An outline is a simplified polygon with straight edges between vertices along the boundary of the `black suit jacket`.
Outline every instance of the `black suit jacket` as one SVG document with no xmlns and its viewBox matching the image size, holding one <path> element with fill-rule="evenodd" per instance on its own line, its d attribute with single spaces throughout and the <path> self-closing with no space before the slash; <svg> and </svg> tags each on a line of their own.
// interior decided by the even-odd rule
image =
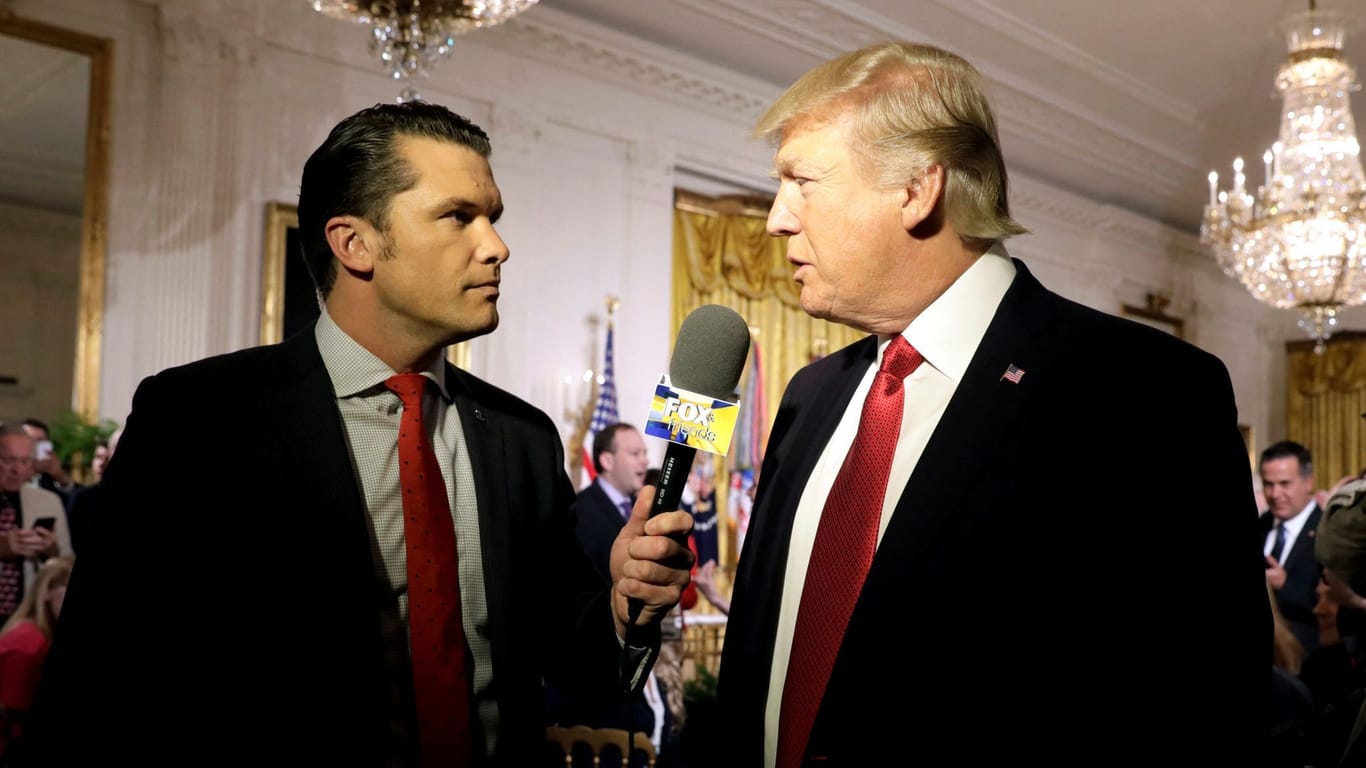
<svg viewBox="0 0 1366 768">
<path fill-rule="evenodd" d="M 809 742 L 808 758 L 826 758 L 818 765 L 927 764 L 999 765 L 1201 764 L 1233 765 L 1256 746 L 1271 650 L 1270 622 L 1246 452 L 1238 433 L 1229 377 L 1219 360 L 1166 334 L 1083 307 L 1047 291 L 1017 262 L 1018 272 L 905 488 L 888 490 L 900 497 L 844 636 Z M 762 766 L 764 718 L 789 539 L 797 503 L 815 463 L 877 350 L 871 336 L 801 370 L 788 385 L 772 429 L 730 613 L 720 670 L 719 703 L 731 737 L 730 764 Z M 1192 491 L 1167 495 L 1175 533 L 1158 541 L 1142 532 L 1152 499 L 1179 473 Z M 1026 371 L 1017 384 L 1002 377 L 1010 364 Z"/>
<path fill-rule="evenodd" d="M 79 556 L 37 703 L 33 735 L 44 765 L 94 765 L 120 754 L 142 764 L 215 764 L 376 765 L 389 717 L 377 584 L 369 521 L 332 389 L 311 328 L 279 345 L 249 349 L 162 372 L 140 384 L 120 447 L 102 483 L 94 546 Z M 555 426 L 541 411 L 463 371 L 447 367 L 447 385 L 458 408 L 477 488 L 488 625 L 500 726 L 494 765 L 526 765 L 543 755 L 542 677 L 559 678 L 564 686 L 615 685 L 619 652 L 605 590 L 576 545 L 569 507 L 572 495 Z"/>
<path fill-rule="evenodd" d="M 73 553 L 81 554 L 86 544 L 87 530 L 93 527 L 93 521 L 97 515 L 100 483 L 78 488 L 73 492 L 67 509 L 68 525 L 70 530 Z"/>
<path fill-rule="evenodd" d="M 577 495 L 574 501 L 577 535 L 580 544 L 606 583 L 611 584 L 610 567 L 610 551 L 616 537 L 625 524 L 621 511 L 595 481 Z"/>
<path fill-rule="evenodd" d="M 1313 612 L 1317 601 L 1317 589 L 1322 569 L 1315 556 L 1317 529 L 1323 513 L 1321 508 L 1315 504 L 1284 562 L 1283 567 L 1286 572 L 1286 581 L 1276 593 L 1277 605 L 1290 628 L 1307 652 L 1312 652 L 1319 647 L 1319 627 L 1317 619 Z M 1263 545 L 1275 522 L 1275 517 L 1268 513 L 1261 517 L 1259 527 Z"/>
</svg>

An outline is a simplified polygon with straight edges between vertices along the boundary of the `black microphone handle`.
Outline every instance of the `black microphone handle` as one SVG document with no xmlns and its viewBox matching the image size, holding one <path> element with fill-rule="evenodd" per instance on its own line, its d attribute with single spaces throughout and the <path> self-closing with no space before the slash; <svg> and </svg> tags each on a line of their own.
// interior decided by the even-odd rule
<svg viewBox="0 0 1366 768">
<path fill-rule="evenodd" d="M 669 442 L 660 470 L 659 478 L 649 517 L 653 517 L 664 512 L 677 511 L 680 505 L 683 492 L 689 479 L 690 471 L 697 449 L 674 442 Z M 634 626 L 644 606 L 643 602 L 636 598 L 629 598 L 628 603 L 628 630 Z M 687 534 L 678 534 L 673 537 L 682 547 L 687 547 Z"/>
<path fill-rule="evenodd" d="M 660 513 L 678 510 L 689 478 L 691 468 L 696 452 L 696 448 L 669 441 L 661 467 L 654 497 L 649 516 L 653 517 Z"/>
</svg>

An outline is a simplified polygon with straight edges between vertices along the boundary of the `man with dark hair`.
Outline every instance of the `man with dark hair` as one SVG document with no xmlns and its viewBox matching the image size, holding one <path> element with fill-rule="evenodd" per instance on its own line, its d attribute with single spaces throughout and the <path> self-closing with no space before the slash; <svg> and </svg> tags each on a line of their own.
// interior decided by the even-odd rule
<svg viewBox="0 0 1366 768">
<path fill-rule="evenodd" d="M 35 463 L 37 486 L 59 495 L 65 507 L 69 507 L 72 494 L 79 487 L 67 473 L 55 451 L 51 440 L 50 429 L 46 422 L 30 417 L 21 421 L 21 427 L 37 444 L 42 446 L 38 453 Z"/>
<path fill-rule="evenodd" d="M 1318 599 L 1317 590 L 1322 570 L 1315 556 L 1315 538 L 1323 512 L 1314 498 L 1314 474 L 1311 451 L 1295 441 L 1284 440 L 1267 447 L 1260 456 L 1259 465 L 1263 493 L 1269 511 L 1260 518 L 1267 579 L 1275 594 L 1278 607 L 1306 652 L 1311 652 L 1319 646 L 1319 623 L 1313 611 Z"/>
<path fill-rule="evenodd" d="M 344 119 L 305 164 L 298 207 L 305 255 L 325 306 L 315 326 L 277 345 L 250 349 L 161 372 L 140 384 L 117 455 L 104 476 L 93 543 L 77 564 L 30 732 L 46 765 L 93 765 L 115 750 L 142 764 L 524 766 L 543 758 L 542 679 L 557 679 L 565 688 L 620 689 L 619 668 L 638 687 L 658 648 L 658 620 L 678 601 L 692 556 L 672 539 L 691 526 L 685 512 L 647 518 L 651 494 L 644 492 L 612 548 L 610 589 L 577 547 L 562 449 L 553 421 L 538 409 L 444 361 L 445 347 L 495 330 L 501 270 L 509 252 L 494 228 L 504 205 L 488 164 L 489 142 L 480 128 L 440 106 L 414 102 L 375 106 Z M 204 408 L 220 423 L 259 426 L 222 432 L 211 456 L 184 446 L 201 445 Z M 645 605 L 626 649 L 629 598 Z M 134 628 L 133 615 L 165 620 Z"/>
<path fill-rule="evenodd" d="M 719 716 L 731 737 L 720 763 L 783 768 L 811 765 L 1252 765 L 1270 662 L 1271 625 L 1246 457 L 1228 371 L 1218 359 L 1170 335 L 1096 311 L 1048 291 L 1003 244 L 1024 229 L 1010 214 L 1006 168 L 980 73 L 960 56 L 926 44 L 878 44 L 828 60 L 803 75 L 760 117 L 754 133 L 774 142 L 778 190 L 767 221 L 770 234 L 783 237 L 804 312 L 865 331 L 869 336 L 798 371 L 786 388 L 771 431 L 732 599 L 718 684 Z M 1164 477 L 1193 472 L 1200 480 L 1174 495 Z M 1137 473 L 1139 485 L 1115 481 Z"/>
</svg>

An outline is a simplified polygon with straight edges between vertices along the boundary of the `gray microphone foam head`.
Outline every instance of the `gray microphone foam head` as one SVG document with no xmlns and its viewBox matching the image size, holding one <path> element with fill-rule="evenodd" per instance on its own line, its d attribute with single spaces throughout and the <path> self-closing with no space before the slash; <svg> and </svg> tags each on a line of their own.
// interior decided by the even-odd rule
<svg viewBox="0 0 1366 768">
<path fill-rule="evenodd" d="M 674 387 L 723 400 L 729 400 L 736 392 L 750 346 L 750 335 L 748 325 L 738 313 L 725 306 L 711 304 L 698 307 L 686 317 L 678 333 L 669 367 L 670 380 Z"/>
</svg>

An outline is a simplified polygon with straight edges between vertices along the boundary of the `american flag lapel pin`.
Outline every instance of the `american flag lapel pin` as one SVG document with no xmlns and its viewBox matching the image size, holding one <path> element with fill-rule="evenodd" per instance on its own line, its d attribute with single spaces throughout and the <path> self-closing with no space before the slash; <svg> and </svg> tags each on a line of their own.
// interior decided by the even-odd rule
<svg viewBox="0 0 1366 768">
<path fill-rule="evenodd" d="M 1001 380 L 1007 380 L 1014 384 L 1018 384 L 1026 371 L 1013 364 L 1008 365 L 1007 369 L 1002 375 Z"/>
</svg>

